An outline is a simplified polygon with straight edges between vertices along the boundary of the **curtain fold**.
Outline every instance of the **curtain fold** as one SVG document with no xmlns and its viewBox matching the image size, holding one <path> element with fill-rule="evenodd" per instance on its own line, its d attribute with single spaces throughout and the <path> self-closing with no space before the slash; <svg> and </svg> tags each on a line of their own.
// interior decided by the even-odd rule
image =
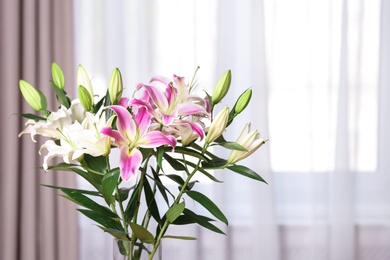
<svg viewBox="0 0 390 260">
<path fill-rule="evenodd" d="M 25 80 L 46 94 L 49 109 L 57 109 L 54 93 L 50 86 L 51 75 L 50 70 L 52 61 L 58 63 L 64 71 L 68 92 L 72 94 L 74 73 L 73 54 L 73 28 L 72 1 L 12 1 L 0 0 L 0 55 L 1 121 L 2 119 L 0 162 L 1 167 L 0 182 L 0 218 L 0 259 L 29 260 L 77 259 L 78 252 L 77 239 L 77 217 L 75 207 L 72 203 L 58 196 L 58 192 L 41 186 L 41 184 L 64 186 L 75 186 L 75 176 L 57 172 L 45 173 L 40 167 L 43 163 L 38 151 L 43 139 L 34 144 L 27 135 L 18 138 L 18 134 L 24 129 L 25 119 L 21 118 L 21 113 L 31 113 L 32 110 L 23 99 L 19 91 L 18 82 L 20 78 Z"/>
</svg>

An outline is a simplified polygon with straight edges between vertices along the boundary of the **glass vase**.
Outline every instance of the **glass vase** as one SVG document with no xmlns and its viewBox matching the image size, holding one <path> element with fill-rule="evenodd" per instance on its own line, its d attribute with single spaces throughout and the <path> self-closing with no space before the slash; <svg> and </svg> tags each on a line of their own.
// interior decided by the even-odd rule
<svg viewBox="0 0 390 260">
<path fill-rule="evenodd" d="M 113 243 L 113 260 L 162 260 L 162 251 L 161 242 L 152 259 L 149 256 L 153 249 L 153 245 L 144 243 L 142 244 L 138 243 L 138 241 L 133 245 L 132 241 L 128 240 L 123 240 L 114 238 Z"/>
</svg>

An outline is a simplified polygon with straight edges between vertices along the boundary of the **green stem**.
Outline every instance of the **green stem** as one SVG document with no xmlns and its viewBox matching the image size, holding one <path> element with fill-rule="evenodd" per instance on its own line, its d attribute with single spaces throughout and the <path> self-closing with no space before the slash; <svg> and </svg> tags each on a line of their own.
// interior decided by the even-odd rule
<svg viewBox="0 0 390 260">
<path fill-rule="evenodd" d="M 190 181 L 195 174 L 198 170 L 200 166 L 201 160 L 202 159 L 199 159 L 196 166 L 191 173 L 187 176 L 186 180 L 179 193 L 176 199 L 172 205 L 173 206 L 179 203 L 181 199 L 181 198 L 185 191 Z M 165 220 L 163 227 L 162 227 L 158 236 L 156 240 L 152 251 L 150 255 L 149 256 L 149 260 L 152 260 L 160 244 L 160 242 L 167 229 L 170 224 L 168 220 Z M 203 154 L 206 150 L 208 146 L 206 143 L 202 150 Z"/>
<path fill-rule="evenodd" d="M 137 222 L 137 218 L 140 205 L 140 201 L 142 193 L 143 188 L 143 184 L 144 178 L 147 168 L 150 157 L 150 156 L 145 160 L 144 165 L 144 166 L 141 172 L 141 177 L 138 185 L 141 185 L 138 192 L 137 197 L 137 204 L 133 218 L 133 222 L 135 223 Z M 131 242 L 131 246 L 130 251 L 132 255 L 133 255 L 135 243 L 136 243 L 137 238 L 134 233 L 132 233 Z"/>
</svg>

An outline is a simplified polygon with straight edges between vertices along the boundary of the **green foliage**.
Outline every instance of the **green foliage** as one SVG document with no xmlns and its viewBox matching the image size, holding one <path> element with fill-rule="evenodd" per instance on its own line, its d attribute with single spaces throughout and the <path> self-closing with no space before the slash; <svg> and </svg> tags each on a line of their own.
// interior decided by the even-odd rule
<svg viewBox="0 0 390 260">
<path fill-rule="evenodd" d="M 166 214 L 167 221 L 170 223 L 172 223 L 182 214 L 184 209 L 185 209 L 185 205 L 184 201 L 178 204 L 175 204 L 171 207 L 168 210 Z"/>
<path fill-rule="evenodd" d="M 228 169 L 244 176 L 252 179 L 266 183 L 267 183 L 262 177 L 252 170 L 245 166 L 239 165 L 234 165 L 226 167 L 228 168 Z"/>
<path fill-rule="evenodd" d="M 112 205 L 110 204 L 115 205 L 115 198 L 113 197 L 113 193 L 117 186 L 120 174 L 120 172 L 119 168 L 116 168 L 112 170 L 105 174 L 102 180 L 102 194 L 107 204 Z"/>
<path fill-rule="evenodd" d="M 228 221 L 226 217 L 223 213 L 217 206 L 214 202 L 209 199 L 208 197 L 201 193 L 196 191 L 189 191 L 189 190 L 185 192 L 189 197 L 193 199 L 203 206 L 205 208 L 213 215 L 218 219 L 227 225 L 228 225 Z"/>
</svg>

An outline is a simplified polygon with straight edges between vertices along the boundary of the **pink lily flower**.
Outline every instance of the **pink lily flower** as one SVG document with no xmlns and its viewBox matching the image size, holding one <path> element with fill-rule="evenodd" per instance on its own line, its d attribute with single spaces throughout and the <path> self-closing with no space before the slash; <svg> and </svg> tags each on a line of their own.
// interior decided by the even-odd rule
<svg viewBox="0 0 390 260">
<path fill-rule="evenodd" d="M 129 104 L 143 106 L 147 107 L 149 112 L 154 115 L 159 122 L 160 123 L 165 126 L 171 125 L 175 118 L 190 116 L 201 116 L 209 118 L 209 114 L 203 105 L 197 104 L 198 99 L 203 100 L 200 98 L 196 99 L 188 97 L 188 91 L 180 77 L 175 77 L 176 82 L 175 86 L 165 78 L 161 77 L 153 77 L 151 82 L 157 81 L 166 85 L 165 92 L 162 92 L 156 85 L 146 85 L 140 84 L 137 89 L 144 88 L 146 91 L 150 100 L 145 100 L 145 94 L 141 101 L 141 99 L 132 99 Z"/>
<path fill-rule="evenodd" d="M 114 143 L 120 148 L 120 166 L 121 176 L 124 181 L 128 181 L 133 176 L 137 173 L 141 165 L 143 158 L 141 151 L 138 149 L 139 147 L 146 148 L 154 148 L 163 145 L 169 145 L 175 148 L 176 144 L 176 139 L 172 136 L 165 136 L 161 131 L 148 131 L 151 123 L 151 116 L 147 111 L 145 107 L 139 107 L 135 114 L 133 116 L 124 106 L 115 105 L 107 107 L 114 111 L 117 116 L 117 130 L 115 130 L 110 127 L 106 127 L 101 130 L 102 134 L 112 137 L 114 139 Z"/>
</svg>

